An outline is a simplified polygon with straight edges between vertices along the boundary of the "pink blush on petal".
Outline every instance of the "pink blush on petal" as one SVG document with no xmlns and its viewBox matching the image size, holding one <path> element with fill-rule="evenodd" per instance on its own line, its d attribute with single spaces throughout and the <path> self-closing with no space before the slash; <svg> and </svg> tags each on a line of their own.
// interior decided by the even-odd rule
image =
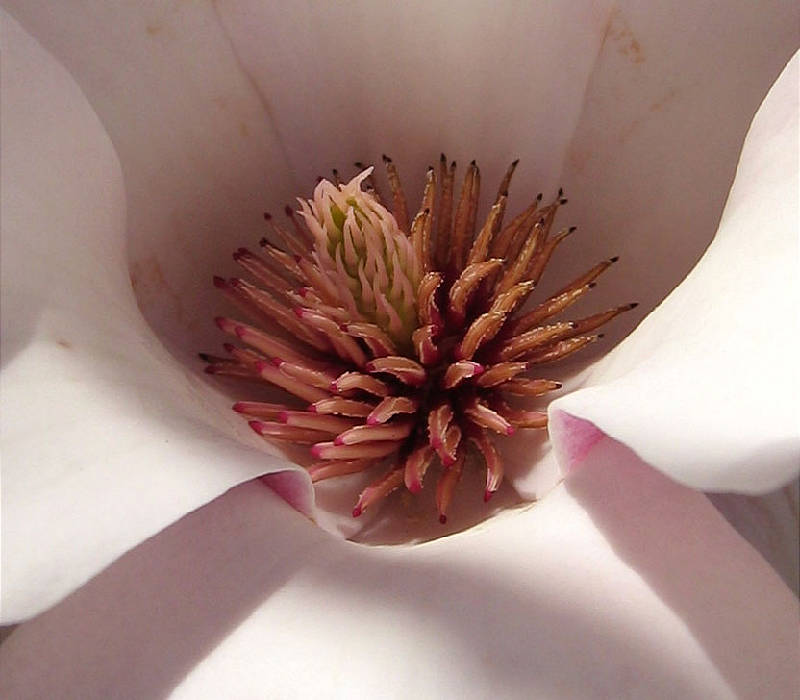
<svg viewBox="0 0 800 700">
<path fill-rule="evenodd" d="M 308 517 L 312 517 L 313 509 L 313 499 L 312 492 L 308 485 L 308 478 L 306 474 L 298 471 L 287 470 L 264 475 L 261 480 L 290 505 L 294 509 Z"/>
<path fill-rule="evenodd" d="M 569 473 L 577 468 L 597 442 L 605 437 L 605 433 L 596 427 L 594 423 L 577 417 L 563 411 L 556 410 L 550 414 L 550 434 L 557 457 L 563 471 Z"/>
</svg>

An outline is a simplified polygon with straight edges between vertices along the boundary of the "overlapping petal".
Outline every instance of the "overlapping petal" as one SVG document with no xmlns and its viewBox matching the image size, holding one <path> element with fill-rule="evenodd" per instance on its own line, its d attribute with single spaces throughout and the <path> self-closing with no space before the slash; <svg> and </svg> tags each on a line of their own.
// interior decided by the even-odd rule
<svg viewBox="0 0 800 700">
<path fill-rule="evenodd" d="M 635 450 L 643 459 L 683 483 L 700 489 L 763 493 L 784 485 L 797 475 L 800 464 L 800 421 L 797 398 L 800 393 L 800 373 L 796 356 L 800 333 L 798 318 L 800 294 L 797 248 L 799 226 L 798 211 L 798 67 L 800 60 L 796 55 L 775 83 L 754 120 L 745 143 L 736 178 L 716 236 L 705 256 L 682 284 L 619 347 L 592 368 L 586 381 L 591 387 L 562 398 L 551 406 L 553 436 L 568 463 L 576 417 L 585 420 Z"/>
<path fill-rule="evenodd" d="M 2 492 L 3 576 L 2 617 L 6 622 L 31 616 L 52 604 L 131 547 L 241 481 L 272 472 L 298 468 L 270 452 L 229 414 L 229 403 L 211 391 L 163 348 L 139 313 L 131 287 L 125 251 L 125 197 L 119 164 L 107 135 L 75 83 L 13 20 L 3 17 L 3 100 L 2 413 L 3 488 Z M 305 473 L 295 472 L 279 484 L 306 513 L 311 511 L 310 483 Z"/>
<path fill-rule="evenodd" d="M 541 503 L 508 513 L 472 531 L 411 548 L 365 548 L 335 539 L 313 526 L 257 484 L 243 485 L 131 552 L 55 608 L 14 632 L 0 653 L 0 692 L 6 697 L 53 697 L 67 688 L 76 697 L 344 697 L 705 697 L 792 697 L 796 691 L 797 601 L 761 558 L 736 535 L 703 495 L 678 485 L 642 463 L 629 450 L 606 438 L 594 447 L 585 464 Z"/>
<path fill-rule="evenodd" d="M 56 273 L 44 256 L 29 278 L 12 277 L 19 292 L 48 300 L 19 324 L 19 355 L 3 374 L 28 389 L 16 422 L 20 432 L 17 486 L 4 489 L 4 523 L 14 523 L 17 544 L 3 554 L 20 562 L 13 579 L 4 578 L 4 614 L 13 620 L 46 607 L 132 545 L 233 484 L 287 463 L 257 455 L 242 430 L 229 423 L 223 403 L 174 363 L 141 323 L 128 288 L 123 246 L 127 241 L 137 301 L 160 338 L 179 356 L 213 338 L 204 274 L 248 236 L 264 205 L 282 204 L 316 173 L 308 168 L 401 144 L 409 148 L 403 163 L 421 172 L 431 155 L 451 144 L 470 157 L 487 153 L 489 174 L 518 154 L 533 161 L 522 189 L 556 187 L 565 151 L 578 124 L 564 175 L 574 168 L 593 93 L 610 78 L 593 57 L 612 45 L 638 65 L 635 36 L 603 5 L 519 17 L 514 10 L 500 25 L 516 27 L 515 41 L 494 33 L 478 10 L 454 18 L 459 32 L 442 36 L 434 31 L 449 15 L 419 13 L 419 21 L 405 23 L 366 4 L 354 17 L 323 17 L 310 29 L 301 15 L 274 15 L 254 4 L 186 4 L 156 11 L 135 4 L 66 6 L 26 1 L 13 8 L 73 72 L 110 135 L 121 161 L 128 207 L 127 230 L 124 234 L 120 172 L 89 106 L 68 86 L 69 107 L 59 127 L 84 138 L 47 140 L 62 168 L 49 168 L 50 152 L 30 164 L 10 156 L 27 173 L 29 192 L 56 191 L 65 180 L 81 185 L 24 222 L 25 245 L 47 244 L 49 252 L 71 263 Z M 752 9 L 745 2 L 729 13 L 725 32 L 749 31 L 748 51 L 735 56 L 753 72 L 725 74 L 726 86 L 737 80 L 747 88 L 726 106 L 732 127 L 710 141 L 708 153 L 735 161 L 736 123 L 743 128 L 766 85 L 783 59 L 790 8 L 785 2 Z M 620 208 L 625 192 L 606 186 L 595 200 L 586 189 L 590 224 L 609 214 L 634 213 L 640 233 L 648 220 L 640 208 Z M 53 449 L 37 457 L 31 419 L 73 406 L 71 417 L 47 434 Z M 685 252 L 659 279 L 643 310 L 650 309 L 693 262 Z M 617 225 L 584 248 L 592 258 L 631 234 Z M 661 145 L 677 169 L 695 162 L 683 157 L 681 128 Z M 79 328 L 87 353 L 79 360 L 53 334 Z M 318 122 L 297 123 L 313 106 L 338 127 L 316 141 Z M 712 26 L 711 3 L 683 21 L 699 28 Z M 712 233 L 715 214 L 707 214 L 693 250 L 699 252 Z M 66 75 L 43 58 L 35 67 L 61 86 Z M 669 206 L 657 208 L 656 238 L 668 231 Z M 363 44 L 339 41 L 354 24 L 365 29 Z M 719 117 L 705 107 L 693 123 L 709 130 Z M 40 297 L 41 281 L 63 273 L 53 294 Z M 724 196 L 728 184 L 723 177 L 708 184 L 714 200 Z M 75 237 L 48 239 L 55 218 Z M 649 261 L 644 244 L 629 247 L 632 263 Z M 705 204 L 687 170 L 687 188 L 695 192 L 690 213 Z M 97 158 L 84 181 L 79 176 L 86 151 Z M 80 192 L 98 193 L 95 174 L 108 184 L 107 200 Z M 285 572 L 302 559 L 297 548 L 278 567 Z M 651 38 L 659 17 L 648 23 L 626 7 Z M 641 183 L 648 170 L 640 165 L 624 183 Z M 692 85 L 694 91 L 721 81 L 715 73 Z M 725 51 L 697 53 L 721 63 L 730 57 Z M 341 129 L 356 114 L 365 128 Z M 703 46 L 727 46 L 726 37 L 715 36 Z M 529 453 L 520 449 L 522 471 L 529 473 Z M 90 506 L 75 497 L 65 484 L 90 497 Z M 553 485 L 550 477 L 528 492 L 542 492 Z M 363 95 L 382 86 L 373 106 Z M 635 149 L 623 150 L 622 164 L 635 157 Z M 28 532 L 44 533 L 42 540 L 26 540 Z M 404 77 L 410 86 L 404 94 L 396 86 Z M 5 503 L 30 509 L 17 515 Z M 289 530 L 270 530 L 279 540 Z M 367 73 L 346 69 L 367 64 Z M 472 92 L 477 74 L 483 89 Z M 44 101 L 34 115 L 54 105 Z M 43 371 L 58 381 L 42 382 Z M 301 35 L 309 47 L 290 40 Z M 622 284 L 607 287 L 617 296 Z M 673 75 L 687 74 L 678 64 Z"/>
</svg>

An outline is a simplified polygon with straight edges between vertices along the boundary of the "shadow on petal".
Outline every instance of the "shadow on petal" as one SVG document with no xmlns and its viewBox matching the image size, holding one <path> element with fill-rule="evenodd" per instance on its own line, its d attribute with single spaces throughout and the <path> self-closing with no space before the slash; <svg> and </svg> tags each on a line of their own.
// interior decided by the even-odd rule
<svg viewBox="0 0 800 700">
<path fill-rule="evenodd" d="M 567 490 L 582 504 L 620 558 L 642 576 L 651 588 L 684 622 L 732 688 L 742 697 L 790 697 L 792 685 L 778 685 L 781 679 L 788 684 L 797 675 L 792 670 L 799 650 L 794 623 L 798 613 L 796 600 L 775 573 L 763 566 L 759 556 L 735 533 L 722 516 L 709 510 L 705 495 L 685 489 L 642 462 L 630 449 L 604 436 L 591 449 L 579 469 L 573 470 L 565 482 Z M 741 644 L 749 637 L 763 639 L 775 653 L 766 655 L 760 670 L 761 678 L 754 676 L 752 667 L 743 661 Z M 758 579 L 750 576 L 751 567 L 760 563 L 766 572 Z M 724 598 L 727 614 L 722 614 L 718 603 Z M 787 610 L 795 613 L 786 620 Z"/>
<path fill-rule="evenodd" d="M 606 442 L 593 452 L 594 461 L 541 503 L 467 533 L 412 548 L 364 548 L 328 538 L 256 481 L 237 488 L 131 551 L 52 610 L 15 631 L 0 653 L 0 689 L 5 697 L 51 696 L 66 687 L 79 697 L 154 697 L 170 692 L 245 697 L 266 692 L 308 696 L 373 696 L 401 686 L 406 695 L 483 697 L 500 689 L 505 697 L 610 696 L 628 693 L 654 697 L 710 697 L 734 691 L 744 696 L 779 697 L 794 677 L 790 650 L 794 649 L 793 599 L 749 547 L 739 540 L 700 495 L 670 484 Z"/>
</svg>

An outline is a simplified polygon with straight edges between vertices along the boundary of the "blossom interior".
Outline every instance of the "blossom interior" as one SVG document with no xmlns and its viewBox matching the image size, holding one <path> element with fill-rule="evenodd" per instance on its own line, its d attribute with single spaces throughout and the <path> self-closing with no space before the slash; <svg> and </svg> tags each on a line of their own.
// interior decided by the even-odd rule
<svg viewBox="0 0 800 700">
<path fill-rule="evenodd" d="M 509 222 L 504 224 L 509 186 L 518 161 L 510 164 L 480 230 L 476 226 L 481 174 L 474 160 L 468 167 L 457 200 L 454 193 L 456 166 L 441 155 L 438 169 L 428 168 L 420 210 L 411 218 L 396 165 L 385 155 L 390 194 L 381 197 L 369 167 L 347 183 L 320 179 L 310 200 L 301 200 L 299 213 L 287 207 L 287 227 L 265 214 L 273 235 L 262 239 L 260 255 L 241 247 L 233 257 L 258 284 L 237 278 L 213 281 L 251 320 L 250 324 L 224 316 L 216 319 L 218 327 L 239 343 L 225 343 L 226 357 L 201 354 L 209 373 L 269 383 L 293 397 L 281 402 L 240 401 L 232 408 L 250 418 L 251 429 L 267 439 L 309 444 L 312 462 L 308 468 L 313 482 L 381 467 L 381 476 L 359 494 L 353 517 L 377 505 L 400 486 L 419 494 L 431 465 L 440 465 L 435 499 L 440 521 L 446 523 L 448 508 L 464 469 L 477 460 L 486 471 L 484 498 L 487 502 L 503 481 L 503 462 L 494 442 L 497 436 L 509 436 L 519 429 L 546 429 L 548 414 L 525 403 L 561 388 L 561 383 L 535 376 L 537 368 L 576 353 L 603 336 L 596 329 L 637 304 L 626 304 L 574 321 L 555 319 L 586 294 L 617 258 L 605 259 L 539 303 L 527 304 L 556 248 L 575 231 L 575 226 L 552 232 L 558 210 L 567 203 L 561 190 L 553 201 L 543 205 L 541 195 Z"/>
</svg>

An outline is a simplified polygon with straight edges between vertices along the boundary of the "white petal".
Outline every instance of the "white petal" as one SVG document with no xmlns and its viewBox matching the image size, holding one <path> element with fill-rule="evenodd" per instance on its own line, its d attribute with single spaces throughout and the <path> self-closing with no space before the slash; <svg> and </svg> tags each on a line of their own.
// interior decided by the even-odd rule
<svg viewBox="0 0 800 700">
<path fill-rule="evenodd" d="M 277 211 L 303 191 L 293 182 L 267 110 L 252 86 L 218 20 L 215 3 L 95 3 L 90 0 L 56 4 L 11 0 L 8 4 L 22 25 L 67 68 L 86 96 L 112 140 L 124 173 L 128 213 L 126 242 L 137 299 L 144 316 L 170 350 L 189 362 L 198 350 L 213 350 L 223 342 L 211 318 L 228 308 L 210 282 L 212 275 L 240 273 L 230 254 L 240 246 L 254 246 L 263 234 L 263 210 Z"/>
<path fill-rule="evenodd" d="M 580 113 L 585 86 L 598 51 L 610 3 L 581 1 L 558 4 L 542 3 L 525 7 L 510 3 L 476 2 L 454 5 L 414 0 L 398 5 L 361 1 L 340 5 L 295 6 L 291 12 L 281 5 L 250 0 L 219 4 L 220 15 L 245 69 L 271 104 L 277 130 L 283 136 L 292 169 L 306 182 L 329 167 L 352 169 L 352 160 L 373 161 L 386 151 L 400 164 L 402 179 L 412 194 L 412 208 L 421 196 L 425 167 L 437 159 L 441 150 L 464 165 L 475 157 L 483 169 L 483 191 L 492 196 L 507 164 L 516 157 L 523 157 L 515 189 L 529 199 L 538 191 L 557 187 L 564 154 Z"/>
<path fill-rule="evenodd" d="M 749 545 L 738 537 L 702 495 L 675 484 L 639 461 L 625 447 L 606 439 L 592 451 L 589 468 L 578 471 L 541 503 L 507 515 L 468 533 L 413 548 L 367 549 L 331 539 L 277 501 L 268 491 L 248 485 L 234 490 L 135 549 L 57 607 L 18 629 L 0 650 L 0 691 L 6 697 L 51 697 L 67 688 L 78 697 L 343 697 L 647 697 L 792 697 L 796 687 L 798 602 Z"/>
<path fill-rule="evenodd" d="M 602 380 L 600 376 L 588 378 L 577 370 L 612 348 L 685 277 L 712 239 L 733 179 L 740 149 L 749 125 L 768 88 L 780 72 L 796 47 L 796 4 L 782 0 L 731 5 L 721 14 L 714 2 L 703 1 L 680 5 L 620 2 L 609 16 L 604 40 L 587 87 L 583 111 L 569 148 L 562 177 L 569 203 L 559 219 L 580 228 L 557 252 L 540 285 L 545 296 L 601 260 L 619 254 L 620 260 L 598 280 L 598 286 L 576 309 L 574 316 L 581 316 L 628 302 L 641 302 L 638 308 L 619 317 L 603 329 L 607 336 L 572 362 L 551 366 L 549 376 L 565 381 L 565 392 Z M 526 496 L 543 494 L 554 479 L 553 459 L 545 456 L 543 466 L 530 471 L 522 458 L 510 474 L 516 488 Z M 522 456 L 547 450 L 533 437 L 521 450 Z"/>
<path fill-rule="evenodd" d="M 125 247 L 125 211 L 122 174 L 110 140 L 77 86 L 54 60 L 12 20 L 3 15 L 2 301 L 3 621 L 16 620 L 39 612 L 79 585 L 126 550 L 237 483 L 263 473 L 292 468 L 286 461 L 264 452 L 263 443 L 229 412 L 229 402 L 212 392 L 165 351 L 139 314 L 129 278 Z M 308 512 L 312 506 L 306 474 L 291 474 L 278 483 Z"/>
<path fill-rule="evenodd" d="M 790 481 L 800 465 L 800 425 L 797 401 L 800 390 L 796 350 L 800 336 L 798 325 L 798 94 L 798 57 L 794 58 L 771 90 L 753 122 L 743 150 L 738 172 L 715 240 L 700 263 L 673 294 L 620 347 L 594 369 L 588 381 L 597 386 L 569 395 L 552 405 L 554 439 L 564 453 L 572 450 L 570 434 L 559 415 L 567 414 L 590 422 L 602 431 L 626 444 L 646 461 L 681 482 L 701 489 L 764 493 Z"/>
</svg>

